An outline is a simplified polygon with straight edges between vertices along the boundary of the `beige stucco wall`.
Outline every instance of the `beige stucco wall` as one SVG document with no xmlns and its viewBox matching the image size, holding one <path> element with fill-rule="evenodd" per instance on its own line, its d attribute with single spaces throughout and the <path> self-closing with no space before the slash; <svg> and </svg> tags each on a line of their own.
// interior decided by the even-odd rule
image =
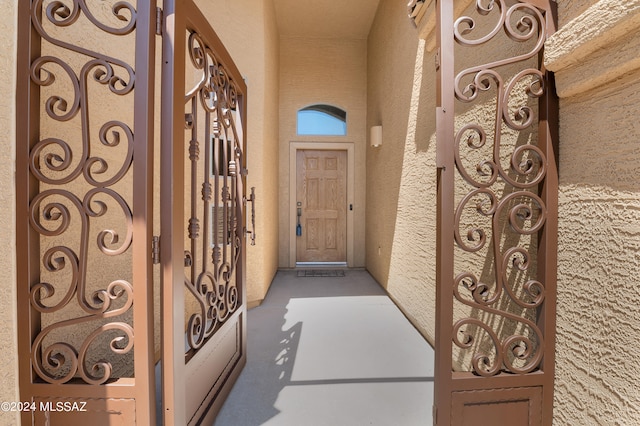
<svg viewBox="0 0 640 426">
<path fill-rule="evenodd" d="M 364 246 L 365 236 L 365 199 L 366 93 L 367 70 L 366 65 L 367 45 L 366 40 L 354 39 L 322 39 L 284 38 L 280 40 L 280 155 L 279 196 L 280 202 L 279 219 L 280 225 L 279 244 L 279 263 L 281 267 L 289 267 L 296 261 L 290 257 L 290 233 L 295 227 L 290 216 L 290 187 L 289 146 L 291 142 L 344 142 L 353 143 L 355 148 L 355 170 L 347 173 L 354 173 L 355 183 L 355 191 L 354 200 L 348 200 L 355 209 L 347 214 L 354 214 L 354 257 L 351 267 L 363 267 L 365 262 Z M 298 136 L 296 126 L 296 114 L 299 109 L 313 104 L 328 104 L 337 106 L 347 111 L 347 136 L 334 137 Z"/>
<path fill-rule="evenodd" d="M 558 17 L 558 24 L 560 28 L 564 27 L 567 23 L 571 21 L 578 16 L 582 14 L 586 10 L 594 4 L 600 0 L 563 0 L 558 2 L 557 1 Z M 623 3 L 618 1 L 621 5 Z"/>
<path fill-rule="evenodd" d="M 0 43 L 3 47 L 0 54 L 0 93 L 3 93 L 4 102 L 0 103 L 0 127 L 2 134 L 0 141 L 0 180 L 3 184 L 0 189 L 0 229 L 2 229 L 4 253 L 0 258 L 0 268 L 2 272 L 0 284 L 0 339 L 3 349 L 3 360 L 0 364 L 0 401 L 19 401 L 18 392 L 16 310 L 15 295 L 16 281 L 15 233 L 15 196 L 14 192 L 15 152 L 15 120 L 16 42 L 17 2 L 2 1 L 3 12 L 0 18 Z M 0 412 L 0 426 L 12 426 L 20 423 L 17 413 Z"/>
<path fill-rule="evenodd" d="M 403 1 L 381 0 L 369 37 L 367 127 L 378 124 L 383 125 L 383 144 L 377 148 L 367 147 L 367 199 L 366 250 L 367 268 L 377 281 L 382 284 L 407 315 L 428 339 L 433 343 L 435 323 L 435 228 L 436 206 L 435 127 L 435 82 L 434 55 L 425 51 L 425 42 L 419 39 L 417 30 L 409 23 Z"/>
<path fill-rule="evenodd" d="M 256 188 L 256 246 L 248 246 L 247 257 L 247 299 L 250 306 L 263 299 L 267 291 L 278 266 L 278 164 L 278 125 L 279 41 L 273 4 L 271 0 L 254 0 L 242 2 L 232 2 L 224 0 L 202 1 L 196 2 L 210 22 L 244 76 L 248 87 L 247 158 L 249 174 L 247 178 L 248 194 L 252 186 Z M 248 222 L 250 229 L 250 204 L 248 204 Z"/>
<path fill-rule="evenodd" d="M 548 66 L 556 72 L 560 97 L 560 167 L 557 344 L 554 425 L 595 424 L 635 425 L 640 423 L 640 375 L 640 327 L 636 319 L 640 316 L 640 297 L 635 278 L 640 268 L 640 183 L 638 176 L 640 157 L 640 127 L 637 118 L 640 113 L 640 66 L 637 61 L 640 38 L 634 23 L 640 21 L 640 2 L 633 0 L 624 2 L 603 0 L 586 2 L 591 7 L 581 7 L 578 11 L 560 8 L 560 21 L 565 23 L 548 44 L 549 53 Z"/>
</svg>

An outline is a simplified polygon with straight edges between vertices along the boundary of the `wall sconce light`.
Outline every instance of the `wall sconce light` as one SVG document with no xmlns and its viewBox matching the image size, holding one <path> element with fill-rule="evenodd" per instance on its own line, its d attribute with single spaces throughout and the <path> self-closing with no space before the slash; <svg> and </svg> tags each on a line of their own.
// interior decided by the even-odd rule
<svg viewBox="0 0 640 426">
<path fill-rule="evenodd" d="M 382 127 L 383 126 L 380 125 L 376 126 L 372 126 L 370 130 L 370 143 L 372 147 L 378 147 L 382 145 Z"/>
</svg>

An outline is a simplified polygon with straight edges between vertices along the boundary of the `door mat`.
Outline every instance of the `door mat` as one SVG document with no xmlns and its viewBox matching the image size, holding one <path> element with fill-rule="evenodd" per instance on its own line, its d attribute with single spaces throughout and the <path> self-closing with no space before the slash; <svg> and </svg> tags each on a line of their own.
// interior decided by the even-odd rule
<svg viewBox="0 0 640 426">
<path fill-rule="evenodd" d="M 297 270 L 297 277 L 345 277 L 345 270 Z"/>
</svg>

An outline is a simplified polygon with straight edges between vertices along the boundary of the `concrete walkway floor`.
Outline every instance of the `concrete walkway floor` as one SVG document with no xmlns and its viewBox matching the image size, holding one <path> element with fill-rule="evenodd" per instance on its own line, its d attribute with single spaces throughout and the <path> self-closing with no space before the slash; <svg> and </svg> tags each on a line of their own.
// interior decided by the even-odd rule
<svg viewBox="0 0 640 426">
<path fill-rule="evenodd" d="M 262 305 L 248 312 L 248 357 L 247 364 L 216 420 L 215 426 L 286 425 L 297 426 L 326 425 L 338 426 L 375 425 L 403 426 L 432 424 L 433 385 L 433 350 L 367 272 L 362 270 L 345 270 L 343 276 L 326 277 L 298 276 L 301 271 L 279 271 Z"/>
</svg>

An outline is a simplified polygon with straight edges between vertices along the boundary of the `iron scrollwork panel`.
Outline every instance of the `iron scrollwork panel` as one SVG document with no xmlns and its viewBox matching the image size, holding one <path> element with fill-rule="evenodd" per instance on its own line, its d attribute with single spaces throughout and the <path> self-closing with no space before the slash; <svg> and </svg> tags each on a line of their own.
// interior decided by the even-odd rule
<svg viewBox="0 0 640 426">
<path fill-rule="evenodd" d="M 539 59 L 546 37 L 545 17 L 539 9 L 525 2 L 508 2 L 504 0 L 476 0 L 474 16 L 463 16 L 454 23 L 456 58 L 462 58 L 455 75 L 456 125 L 454 155 L 457 172 L 454 235 L 456 245 L 455 256 L 453 344 L 463 370 L 483 376 L 491 376 L 504 372 L 524 374 L 538 369 L 543 358 L 545 338 L 537 322 L 538 309 L 545 303 L 545 284 L 540 281 L 536 265 L 537 235 L 544 231 L 548 208 L 538 192 L 547 175 L 547 162 L 544 152 L 537 144 L 537 103 L 546 91 L 545 76 L 539 65 Z M 474 56 L 470 51 L 480 51 L 482 45 L 490 52 L 505 52 L 505 58 L 477 65 L 463 63 L 479 57 L 481 62 L 487 55 Z M 484 34 L 474 39 L 476 33 Z"/>
<path fill-rule="evenodd" d="M 196 31 L 187 31 L 187 89 L 185 97 L 185 138 L 188 142 L 185 157 L 185 217 L 189 219 L 186 224 L 185 253 L 190 260 L 185 263 L 186 308 L 186 355 L 189 360 L 241 305 L 241 287 L 236 281 L 236 271 L 244 244 L 244 219 L 242 215 L 243 191 L 243 130 L 239 87 L 209 44 Z"/>
<path fill-rule="evenodd" d="M 41 104 L 31 108 L 39 108 L 40 125 L 29 154 L 31 198 L 29 208 L 30 233 L 39 239 L 39 254 L 28 261 L 39 263 L 39 276 L 33 278 L 30 287 L 31 319 L 40 328 L 32 332 L 31 363 L 37 380 L 55 384 L 82 382 L 97 385 L 118 377 L 132 377 L 134 332 L 132 324 L 133 289 L 132 280 L 133 201 L 132 168 L 134 150 L 133 109 L 136 75 L 133 65 L 137 14 L 134 4 L 126 1 L 112 1 L 100 7 L 84 0 L 64 1 L 34 0 L 31 5 L 31 24 L 39 36 L 41 55 L 31 62 L 30 79 L 40 93 Z M 98 35 L 100 39 L 85 40 L 87 34 Z"/>
</svg>

